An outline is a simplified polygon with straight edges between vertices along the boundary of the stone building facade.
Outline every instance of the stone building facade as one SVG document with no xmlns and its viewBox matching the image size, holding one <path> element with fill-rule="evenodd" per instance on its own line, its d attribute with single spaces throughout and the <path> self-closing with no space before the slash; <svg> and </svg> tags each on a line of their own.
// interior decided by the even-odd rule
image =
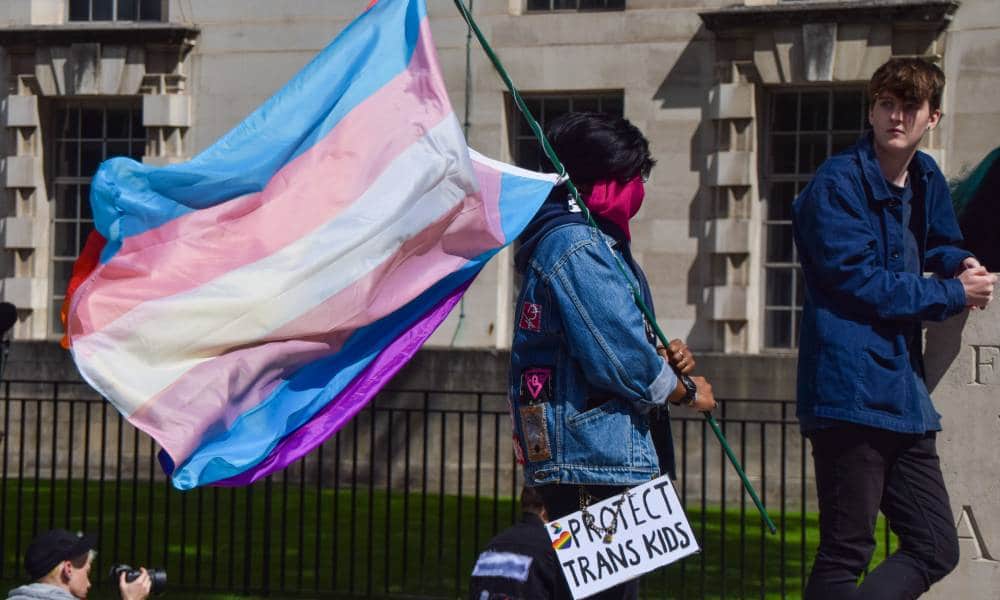
<svg viewBox="0 0 1000 600">
<path fill-rule="evenodd" d="M 926 142 L 948 176 L 958 175 L 992 150 L 1000 130 L 1000 110 L 989 100 L 1000 82 L 994 59 L 1000 49 L 1000 15 L 991 0 L 845 0 L 838 1 L 716 0 L 471 0 L 474 15 L 543 123 L 567 108 L 622 112 L 648 134 L 658 161 L 635 232 L 635 250 L 651 277 L 661 327 L 701 350 L 730 355 L 786 356 L 794 351 L 801 291 L 787 217 L 790 201 L 821 159 L 854 140 L 864 127 L 864 83 L 877 65 L 891 56 L 920 55 L 940 63 L 949 78 L 942 125 Z M 275 91 L 364 7 L 365 2 L 243 0 L 8 0 L 0 9 L 1 192 L 2 196 L 0 296 L 20 308 L 15 340 L 51 341 L 59 335 L 58 309 L 71 263 L 90 228 L 87 179 L 102 158 L 125 153 L 155 164 L 186 159 L 206 147 Z M 453 104 L 465 119 L 471 144 L 489 156 L 537 167 L 537 152 L 500 82 L 449 0 L 428 0 L 432 26 Z M 490 264 L 455 313 L 431 340 L 431 345 L 504 348 L 509 344 L 516 279 L 508 252 Z"/>
</svg>

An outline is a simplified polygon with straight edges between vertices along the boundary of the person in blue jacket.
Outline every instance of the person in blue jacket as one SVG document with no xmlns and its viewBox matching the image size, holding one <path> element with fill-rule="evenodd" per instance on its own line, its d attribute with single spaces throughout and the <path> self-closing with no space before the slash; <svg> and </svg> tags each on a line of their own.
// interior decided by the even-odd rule
<svg viewBox="0 0 1000 600">
<path fill-rule="evenodd" d="M 659 350 L 652 329 L 633 299 L 629 284 L 639 291 L 650 309 L 653 303 L 647 279 L 631 254 L 629 221 L 638 211 L 644 198 L 644 182 L 654 163 L 645 137 L 629 120 L 600 113 L 568 113 L 552 121 L 546 134 L 600 228 L 590 227 L 564 185 L 555 188 L 520 238 L 514 265 L 523 278 L 516 306 L 509 389 L 516 445 L 528 486 L 537 486 L 551 518 L 558 518 L 666 473 L 674 474 L 673 450 L 666 404 L 686 402 L 698 410 L 711 411 L 716 405 L 710 384 L 702 377 L 681 378 L 696 366 L 688 346 L 677 339 Z M 594 598 L 635 598 L 638 590 L 635 579 L 600 594 Z M 618 524 L 613 522 L 595 528 L 597 535 L 614 538 Z M 624 272 L 615 264 L 620 259 Z"/>
<path fill-rule="evenodd" d="M 961 239 L 945 179 L 932 158 L 916 149 L 923 136 L 940 122 L 944 75 L 937 66 L 916 58 L 893 58 L 877 70 L 869 83 L 871 131 L 851 148 L 826 160 L 793 204 L 793 228 L 806 288 L 799 345 L 797 412 L 802 431 L 812 443 L 820 517 L 820 543 L 805 594 L 807 600 L 867 598 L 892 599 L 915 598 L 956 567 L 959 554 L 957 536 L 934 440 L 941 426 L 923 378 L 921 320 L 944 320 L 970 307 L 984 309 L 991 299 L 995 280 L 974 256 L 956 246 Z M 874 527 L 880 509 L 899 539 L 897 550 L 857 584 L 875 548 Z"/>
</svg>

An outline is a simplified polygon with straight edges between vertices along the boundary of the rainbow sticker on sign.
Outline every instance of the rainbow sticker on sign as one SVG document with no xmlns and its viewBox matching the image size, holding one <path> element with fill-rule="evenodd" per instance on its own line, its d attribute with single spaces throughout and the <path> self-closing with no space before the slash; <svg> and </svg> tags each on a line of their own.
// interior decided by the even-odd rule
<svg viewBox="0 0 1000 600">
<path fill-rule="evenodd" d="M 568 546 L 572 538 L 572 537 L 569 531 L 563 531 L 561 535 L 557 538 L 553 540 L 552 545 L 554 549 L 559 550 L 564 548 Z"/>
</svg>

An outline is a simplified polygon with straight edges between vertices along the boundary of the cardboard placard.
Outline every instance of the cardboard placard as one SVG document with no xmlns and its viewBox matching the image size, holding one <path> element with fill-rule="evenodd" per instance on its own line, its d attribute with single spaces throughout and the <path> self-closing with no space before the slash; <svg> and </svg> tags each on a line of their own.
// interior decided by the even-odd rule
<svg viewBox="0 0 1000 600">
<path fill-rule="evenodd" d="M 629 490 L 625 495 L 617 495 L 589 506 L 587 510 L 594 519 L 594 529 L 584 526 L 583 511 L 578 511 L 545 524 L 574 599 L 582 599 L 698 552 L 700 548 L 678 499 L 669 477 L 665 475 Z M 615 532 L 606 540 L 605 529 L 611 526 L 617 513 Z"/>
</svg>

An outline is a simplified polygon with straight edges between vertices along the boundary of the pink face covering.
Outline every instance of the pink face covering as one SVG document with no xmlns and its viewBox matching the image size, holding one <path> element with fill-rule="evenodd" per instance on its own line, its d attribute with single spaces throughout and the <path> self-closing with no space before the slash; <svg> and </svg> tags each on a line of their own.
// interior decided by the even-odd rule
<svg viewBox="0 0 1000 600">
<path fill-rule="evenodd" d="M 588 208 L 596 215 L 617 225 L 624 233 L 627 239 L 630 240 L 629 221 L 639 210 L 644 198 L 644 186 L 641 178 L 637 177 L 626 183 L 621 183 L 616 180 L 606 180 L 595 182 L 585 202 Z"/>
</svg>

